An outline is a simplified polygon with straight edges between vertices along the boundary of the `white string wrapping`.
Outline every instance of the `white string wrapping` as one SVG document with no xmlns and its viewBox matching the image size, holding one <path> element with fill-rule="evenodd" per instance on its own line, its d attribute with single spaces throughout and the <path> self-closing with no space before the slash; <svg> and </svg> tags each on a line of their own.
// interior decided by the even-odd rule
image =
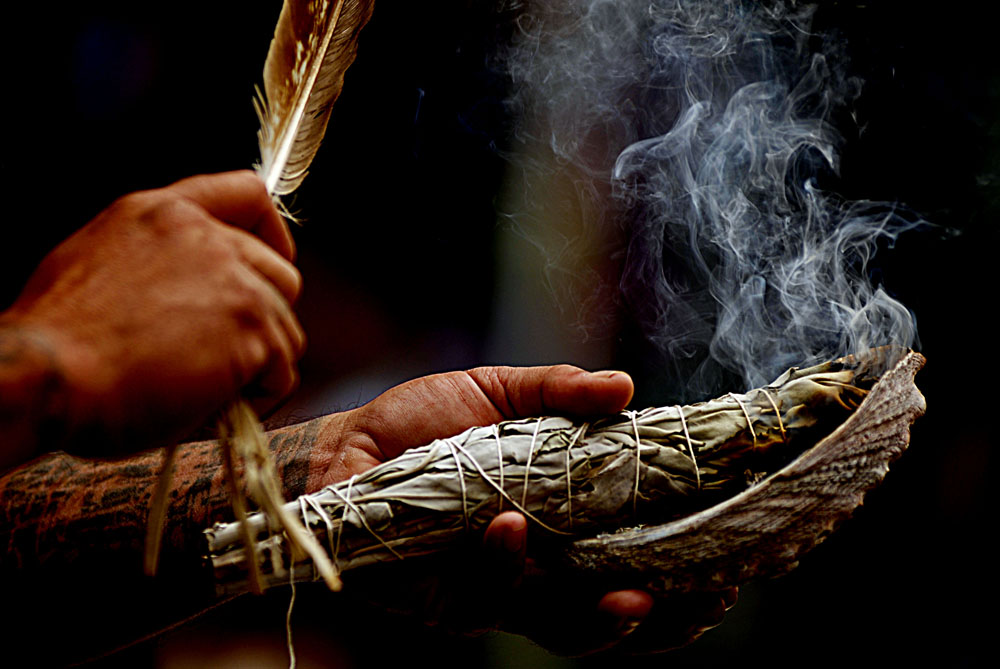
<svg viewBox="0 0 1000 669">
<path fill-rule="evenodd" d="M 526 506 L 526 502 L 528 493 L 529 479 L 530 470 L 539 431 L 543 418 L 538 418 L 535 424 L 531 442 L 528 451 L 525 469 L 524 484 L 522 492 L 521 505 L 522 507 Z"/>
<path fill-rule="evenodd" d="M 729 396 L 737 403 L 746 419 L 748 428 L 752 437 L 753 446 L 752 447 L 755 452 L 757 450 L 758 440 L 748 411 L 744 403 L 733 393 L 729 393 Z"/>
<path fill-rule="evenodd" d="M 692 462 L 694 466 L 696 477 L 696 489 L 700 491 L 701 489 L 701 480 L 700 473 L 692 441 L 691 440 L 682 406 L 678 405 L 676 407 L 679 417 Z"/>
<path fill-rule="evenodd" d="M 629 415 L 633 428 L 635 436 L 635 449 L 636 453 L 635 462 L 635 479 L 632 497 L 633 515 L 638 516 L 637 508 L 639 491 L 641 459 L 641 442 L 636 418 L 637 412 L 628 410 L 627 414 Z"/>
</svg>

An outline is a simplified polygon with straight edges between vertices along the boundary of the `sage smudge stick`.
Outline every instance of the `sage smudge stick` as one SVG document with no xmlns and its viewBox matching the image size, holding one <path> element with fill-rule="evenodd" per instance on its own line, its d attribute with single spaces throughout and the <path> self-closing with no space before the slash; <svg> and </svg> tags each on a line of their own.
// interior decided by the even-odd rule
<svg viewBox="0 0 1000 669">
<path fill-rule="evenodd" d="M 360 475 L 287 504 L 286 510 L 299 516 L 324 547 L 339 570 L 434 553 L 455 545 L 483 528 L 502 510 L 518 510 L 527 517 L 533 532 L 557 539 L 585 537 L 647 523 L 662 523 L 690 513 L 746 489 L 836 428 L 861 404 L 885 363 L 885 352 L 860 360 L 850 357 L 804 369 L 790 369 L 769 386 L 692 405 L 653 408 L 585 421 L 551 417 L 517 420 L 476 428 L 407 452 Z M 266 517 L 257 513 L 247 519 L 249 534 L 256 540 L 259 570 L 264 587 L 320 578 L 312 563 L 292 550 L 284 534 L 271 534 Z M 218 593 L 225 594 L 246 591 L 248 567 L 239 523 L 219 524 L 206 531 Z"/>
</svg>

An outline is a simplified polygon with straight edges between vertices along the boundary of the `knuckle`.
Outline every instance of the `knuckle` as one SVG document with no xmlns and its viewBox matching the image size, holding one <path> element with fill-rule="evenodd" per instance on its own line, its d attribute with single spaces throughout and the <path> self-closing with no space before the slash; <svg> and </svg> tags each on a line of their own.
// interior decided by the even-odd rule
<svg viewBox="0 0 1000 669">
<path fill-rule="evenodd" d="M 223 296 L 220 302 L 221 307 L 236 324 L 239 330 L 249 332 L 263 336 L 267 320 L 267 314 L 263 305 L 265 296 L 264 292 L 247 277 L 245 271 L 239 265 L 234 265 L 229 272 L 229 279 L 225 281 L 225 286 L 221 292 Z M 222 257 L 226 254 L 225 249 L 221 249 L 216 252 Z"/>
<path fill-rule="evenodd" d="M 267 317 L 261 305 L 263 296 L 259 291 L 251 286 L 244 286 L 242 289 L 235 291 L 232 308 L 239 322 L 243 327 L 256 331 L 263 332 Z"/>
<path fill-rule="evenodd" d="M 510 377 L 513 368 L 504 366 L 484 366 L 469 370 L 468 374 L 482 387 L 494 389 L 503 386 Z"/>
<path fill-rule="evenodd" d="M 194 205 L 199 215 L 190 217 L 184 228 L 188 242 L 195 247 L 193 251 L 199 254 L 205 253 L 215 260 L 221 263 L 223 267 L 229 267 L 244 263 L 243 255 L 237 241 L 224 225 L 210 218 L 206 212 Z"/>
<path fill-rule="evenodd" d="M 469 371 L 469 376 L 488 400 L 503 416 L 508 417 L 515 415 L 520 404 L 518 397 L 519 390 L 511 380 L 514 373 L 514 368 L 505 366 L 478 367 Z"/>
<path fill-rule="evenodd" d="M 200 242 L 198 247 L 204 259 L 210 266 L 223 269 L 228 268 L 234 268 L 240 263 L 240 257 L 234 246 L 218 236 L 211 235 L 207 235 L 198 241 Z"/>
<path fill-rule="evenodd" d="M 143 212 L 157 200 L 155 191 L 141 191 L 124 195 L 114 200 L 104 211 L 100 219 L 104 221 L 115 221 L 124 220 L 129 221 L 141 218 Z"/>
<path fill-rule="evenodd" d="M 167 191 L 159 191 L 156 197 L 151 197 L 143 202 L 136 218 L 138 222 L 144 225 L 150 230 L 157 234 L 172 234 L 195 227 L 200 227 L 206 220 L 206 216 L 203 210 L 194 203 Z"/>
<path fill-rule="evenodd" d="M 233 375 L 237 386 L 242 387 L 252 382 L 257 376 L 267 361 L 268 357 L 268 348 L 262 337 L 253 334 L 244 336 L 239 345 L 233 361 L 234 366 Z"/>
<path fill-rule="evenodd" d="M 281 393 L 284 397 L 293 393 L 299 386 L 300 380 L 300 376 L 295 366 L 291 367 L 287 376 L 287 381 Z"/>
</svg>

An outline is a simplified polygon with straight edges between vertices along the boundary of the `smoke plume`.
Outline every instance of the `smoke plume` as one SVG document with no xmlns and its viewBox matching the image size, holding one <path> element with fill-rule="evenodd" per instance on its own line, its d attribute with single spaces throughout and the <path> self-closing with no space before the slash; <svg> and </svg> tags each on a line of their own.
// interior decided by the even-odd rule
<svg viewBox="0 0 1000 669">
<path fill-rule="evenodd" d="M 502 62 L 513 85 L 510 103 L 520 121 L 515 138 L 523 146 L 545 146 L 549 161 L 519 157 L 523 170 L 537 164 L 573 166 L 579 192 L 601 202 L 587 214 L 602 226 L 620 225 L 628 241 L 621 250 L 619 302 L 641 325 L 643 333 L 687 377 L 679 380 L 692 396 L 716 391 L 726 374 L 738 374 L 747 388 L 767 383 L 789 366 L 808 364 L 886 344 L 911 346 L 916 335 L 913 315 L 871 278 L 869 262 L 878 248 L 890 245 L 897 235 L 921 223 L 895 204 L 844 200 L 827 187 L 836 182 L 843 139 L 837 128 L 850 121 L 852 104 L 862 92 L 863 82 L 848 75 L 843 47 L 833 38 L 812 31 L 813 9 L 790 2 L 722 0 L 549 0 L 518 5 L 515 34 Z"/>
</svg>

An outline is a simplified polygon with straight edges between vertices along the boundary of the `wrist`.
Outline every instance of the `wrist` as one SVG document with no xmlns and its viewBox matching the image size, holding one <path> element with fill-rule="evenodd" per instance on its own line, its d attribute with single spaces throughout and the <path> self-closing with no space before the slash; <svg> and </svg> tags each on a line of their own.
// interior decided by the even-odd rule
<svg viewBox="0 0 1000 669">
<path fill-rule="evenodd" d="M 53 345 L 44 332 L 30 327 L 7 315 L 0 315 L 0 426 L 5 441 L 0 451 L 0 469 L 29 459 L 42 452 L 56 449 L 62 446 L 67 434 L 68 396 L 65 378 Z"/>
<path fill-rule="evenodd" d="M 329 472 L 343 455 L 341 447 L 342 435 L 342 414 L 330 414 L 270 431 L 265 435 L 273 454 L 286 500 L 317 491 L 329 483 Z"/>
</svg>

